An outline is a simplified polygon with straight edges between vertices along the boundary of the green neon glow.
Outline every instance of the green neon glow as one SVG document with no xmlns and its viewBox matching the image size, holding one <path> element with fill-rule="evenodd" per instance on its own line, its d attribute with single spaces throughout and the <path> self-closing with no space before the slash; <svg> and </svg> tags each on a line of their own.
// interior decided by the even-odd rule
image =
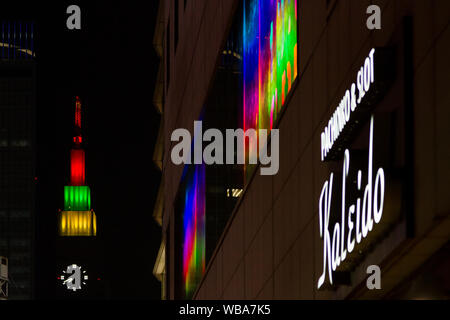
<svg viewBox="0 0 450 320">
<path fill-rule="evenodd" d="M 90 187 L 86 186 L 64 186 L 64 211 L 89 211 L 91 208 Z"/>
</svg>

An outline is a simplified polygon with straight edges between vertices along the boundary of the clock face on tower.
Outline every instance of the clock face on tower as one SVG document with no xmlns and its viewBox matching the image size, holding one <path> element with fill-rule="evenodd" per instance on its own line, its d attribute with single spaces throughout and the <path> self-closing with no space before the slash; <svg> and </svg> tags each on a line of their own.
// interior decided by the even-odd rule
<svg viewBox="0 0 450 320">
<path fill-rule="evenodd" d="M 74 291 L 81 290 L 83 285 L 86 285 L 88 279 L 88 275 L 86 270 L 82 270 L 82 267 L 75 264 L 74 264 L 67 266 L 66 270 L 59 276 L 59 278 L 62 283 L 62 284 L 66 286 L 68 290 L 72 290 Z"/>
</svg>

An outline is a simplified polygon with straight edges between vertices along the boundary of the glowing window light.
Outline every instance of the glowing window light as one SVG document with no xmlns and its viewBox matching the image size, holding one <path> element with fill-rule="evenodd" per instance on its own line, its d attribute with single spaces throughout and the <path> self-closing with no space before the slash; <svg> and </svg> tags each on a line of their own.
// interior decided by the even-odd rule
<svg viewBox="0 0 450 320">
<path fill-rule="evenodd" d="M 72 149 L 71 152 L 71 185 L 74 186 L 81 186 L 85 184 L 85 153 L 83 149 Z"/>
<path fill-rule="evenodd" d="M 240 197 L 241 193 L 242 195 L 243 189 L 241 188 L 234 188 L 230 189 L 227 189 L 227 197 L 231 197 L 236 198 Z"/>
<path fill-rule="evenodd" d="M 187 179 L 182 216 L 183 218 L 183 249 L 182 253 L 183 259 L 183 280 L 185 293 L 185 297 L 190 298 L 194 292 L 205 270 L 205 165 L 196 165 L 193 174 L 187 175 Z"/>
<path fill-rule="evenodd" d="M 243 101 L 243 114 L 244 130 L 249 128 L 260 129 L 272 129 L 288 94 L 298 74 L 297 57 L 297 0 L 244 0 L 243 43 L 243 84 L 244 88 Z M 250 150 L 251 146 L 246 145 L 246 150 Z"/>
<path fill-rule="evenodd" d="M 64 211 L 86 211 L 91 209 L 90 188 L 87 186 L 64 186 Z"/>
<path fill-rule="evenodd" d="M 88 211 L 64 211 L 60 212 L 59 219 L 59 236 L 96 236 L 96 216 L 94 210 Z"/>
</svg>

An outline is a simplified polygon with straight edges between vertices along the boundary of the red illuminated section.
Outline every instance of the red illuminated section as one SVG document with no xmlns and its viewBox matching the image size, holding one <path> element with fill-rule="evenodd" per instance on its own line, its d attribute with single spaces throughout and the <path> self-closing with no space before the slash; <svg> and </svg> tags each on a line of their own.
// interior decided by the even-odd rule
<svg viewBox="0 0 450 320">
<path fill-rule="evenodd" d="M 85 185 L 85 153 L 83 149 L 72 149 L 71 152 L 71 185 L 74 186 L 81 186 Z"/>
<path fill-rule="evenodd" d="M 75 103 L 76 107 L 75 112 L 75 131 L 73 139 L 76 146 L 71 150 L 71 186 L 81 186 L 85 185 L 85 153 L 81 146 L 82 141 L 81 130 L 81 101 L 77 95 Z"/>
</svg>

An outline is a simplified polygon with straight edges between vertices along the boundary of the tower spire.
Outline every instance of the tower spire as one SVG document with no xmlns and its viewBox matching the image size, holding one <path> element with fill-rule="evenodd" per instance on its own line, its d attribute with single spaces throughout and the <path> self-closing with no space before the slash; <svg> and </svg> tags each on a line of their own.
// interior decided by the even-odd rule
<svg viewBox="0 0 450 320">
<path fill-rule="evenodd" d="M 78 96 L 76 96 L 75 107 L 75 128 L 74 143 L 78 146 L 80 145 L 82 141 L 81 130 L 81 102 Z"/>
</svg>

